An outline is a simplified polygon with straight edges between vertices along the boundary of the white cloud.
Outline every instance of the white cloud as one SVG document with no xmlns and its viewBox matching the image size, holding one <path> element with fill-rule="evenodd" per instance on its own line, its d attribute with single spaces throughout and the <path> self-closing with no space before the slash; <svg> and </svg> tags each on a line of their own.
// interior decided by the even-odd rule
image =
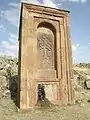
<svg viewBox="0 0 90 120">
<path fill-rule="evenodd" d="M 43 0 L 43 3 L 45 6 L 52 7 L 56 8 L 55 2 L 54 4 L 52 0 Z"/>
<path fill-rule="evenodd" d="M 65 2 L 66 1 L 79 3 L 86 3 L 88 1 L 86 0 L 61 0 Z"/>
<path fill-rule="evenodd" d="M 73 63 L 79 63 L 90 62 L 90 56 L 88 51 L 90 51 L 90 43 L 84 43 L 82 44 L 78 45 L 80 44 L 72 45 L 72 52 L 73 54 L 72 53 L 73 57 Z"/>
<path fill-rule="evenodd" d="M 1 32 L 5 32 L 6 30 L 6 29 L 1 23 L 0 26 L 0 30 Z"/>
<path fill-rule="evenodd" d="M 10 23 L 16 26 L 18 26 L 19 13 L 18 9 L 14 8 L 10 8 L 9 10 L 3 11 L 2 10 L 3 14 L 4 15 L 2 15 L 4 19 L 8 20 Z"/>
<path fill-rule="evenodd" d="M 1 20 L 2 18 L 6 20 L 11 24 L 17 27 L 19 26 L 19 22 L 20 10 L 20 3 L 12 2 L 11 2 L 7 5 L 10 6 L 9 8 L 5 10 L 1 10 L 0 12 Z M 43 0 L 43 5 L 45 6 L 52 7 L 56 8 L 57 6 L 61 6 L 61 3 L 58 3 L 57 5 L 51 0 Z M 39 0 L 23 0 L 21 1 L 35 4 L 40 4 Z"/>
<path fill-rule="evenodd" d="M 10 6 L 9 9 L 3 10 L 1 10 L 0 14 L 1 18 L 2 20 L 2 18 L 6 20 L 10 23 L 13 24 L 13 25 L 18 27 L 19 21 L 20 7 L 20 3 L 12 3 L 12 2 L 8 4 Z"/>
<path fill-rule="evenodd" d="M 1 50 L 0 55 L 6 55 L 16 57 L 18 54 L 18 42 L 15 43 L 17 44 L 13 44 L 8 41 L 2 41 L 0 47 L 0 52 Z"/>
<path fill-rule="evenodd" d="M 86 3 L 88 1 L 86 0 L 81 0 L 81 3 Z"/>
<path fill-rule="evenodd" d="M 9 33 L 9 35 L 8 39 L 12 44 L 16 44 L 16 43 L 18 39 L 18 38 L 15 34 L 11 33 Z"/>
<path fill-rule="evenodd" d="M 19 8 L 20 7 L 20 3 L 9 2 L 11 3 L 7 4 L 12 7 Z"/>
<path fill-rule="evenodd" d="M 39 0 L 21 0 L 21 2 L 29 3 L 34 4 L 40 4 Z"/>
<path fill-rule="evenodd" d="M 11 33 L 9 33 L 9 36 L 12 38 L 17 39 L 17 36 L 15 34 Z"/>
<path fill-rule="evenodd" d="M 75 51 L 76 50 L 76 46 L 74 45 L 72 45 L 72 50 Z"/>
<path fill-rule="evenodd" d="M 72 47 L 72 51 L 73 63 L 76 63 L 77 61 L 76 55 L 77 49 L 80 45 L 78 44 L 74 45 L 73 43 Z"/>
<path fill-rule="evenodd" d="M 2 45 L 1 46 L 7 49 L 13 50 L 17 48 L 17 44 L 12 44 L 8 41 L 2 41 L 1 43 Z"/>
<path fill-rule="evenodd" d="M 7 5 L 10 6 L 9 9 L 3 10 L 0 11 L 0 15 L 2 19 L 3 18 L 9 22 L 9 23 L 13 24 L 13 25 L 18 27 L 19 26 L 19 22 L 20 10 L 20 3 L 12 2 L 11 2 Z M 62 6 L 61 2 L 56 3 L 56 1 L 54 0 L 42 0 L 43 5 L 50 7 L 58 8 L 57 7 L 57 6 L 60 7 Z M 22 1 L 35 4 L 40 4 L 39 0 L 22 0 Z M 77 2 L 78 3 L 79 2 L 84 3 L 88 1 L 86 0 L 60 0 L 62 1 Z"/>
<path fill-rule="evenodd" d="M 0 42 L 0 55 L 6 55 L 16 57 L 18 56 L 18 43 L 17 36 L 12 33 L 9 33 L 9 35 L 8 40 L 4 40 Z"/>
<path fill-rule="evenodd" d="M 57 6 L 62 6 L 62 4 L 60 3 L 58 3 Z"/>
<path fill-rule="evenodd" d="M 11 51 L 5 50 L 4 52 L 0 51 L 0 56 L 5 56 L 3 55 L 14 57 L 18 57 Z"/>
<path fill-rule="evenodd" d="M 43 5 L 46 6 L 56 8 L 57 7 L 55 3 L 51 0 L 42 0 Z M 39 0 L 23 0 L 21 1 L 26 2 L 36 4 L 40 4 Z M 59 2 L 58 6 L 62 5 L 60 4 Z"/>
<path fill-rule="evenodd" d="M 76 3 L 80 2 L 83 3 L 87 1 L 85 0 L 68 0 L 71 2 L 78 2 Z"/>
<path fill-rule="evenodd" d="M 71 2 L 80 2 L 82 0 L 68 0 Z"/>
</svg>

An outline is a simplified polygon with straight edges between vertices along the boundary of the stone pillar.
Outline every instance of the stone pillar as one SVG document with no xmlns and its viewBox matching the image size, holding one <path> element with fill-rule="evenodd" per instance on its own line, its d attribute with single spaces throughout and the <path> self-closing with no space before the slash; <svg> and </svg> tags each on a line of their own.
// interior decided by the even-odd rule
<svg viewBox="0 0 90 120">
<path fill-rule="evenodd" d="M 34 78 L 34 74 L 36 66 L 36 51 L 34 45 L 35 47 L 35 38 L 32 36 L 35 36 L 34 25 L 34 21 L 32 16 L 29 16 L 28 11 L 24 8 L 23 7 L 22 16 L 22 29 L 21 33 L 22 31 L 21 44 L 21 72 L 20 91 L 21 89 L 20 94 L 20 107 L 21 109 L 25 109 L 31 107 L 36 104 L 36 85 L 35 85 L 36 83 Z"/>
<path fill-rule="evenodd" d="M 62 64 L 61 62 L 62 68 L 62 77 L 61 82 L 62 88 L 61 86 L 62 96 L 62 104 L 67 104 L 68 102 L 68 92 L 67 83 L 67 79 L 66 70 L 67 72 L 66 63 L 66 45 L 65 41 L 66 43 L 65 33 L 64 22 L 64 18 L 59 22 L 61 22 L 60 26 L 61 38 L 61 56 Z"/>
<path fill-rule="evenodd" d="M 37 5 L 33 5 L 24 3 L 22 3 L 21 12 L 20 23 L 19 36 L 20 34 L 19 43 L 19 64 L 20 84 L 20 109 L 28 109 L 34 106 L 37 102 L 37 89 L 38 84 L 44 84 L 46 92 L 48 92 L 52 93 L 52 96 L 48 96 L 51 94 L 47 93 L 47 95 L 50 101 L 56 104 L 67 104 L 71 103 L 72 99 L 72 95 L 71 91 L 72 91 L 71 87 L 72 67 L 72 59 L 71 46 L 70 31 L 68 11 L 55 9 L 50 8 Z M 55 36 L 54 43 L 54 50 L 55 62 L 54 60 L 52 69 L 47 69 L 50 67 L 47 67 L 43 69 L 38 68 L 38 63 L 40 62 L 38 54 L 37 38 L 37 34 L 38 26 L 41 25 L 40 27 L 47 28 L 52 31 L 53 35 Z M 48 50 L 48 45 L 50 45 L 50 41 L 49 43 L 47 37 L 47 45 L 46 46 Z M 47 54 L 45 60 L 50 56 L 50 54 Z M 56 63 L 56 69 L 54 66 Z M 49 35 L 44 34 L 47 36 Z"/>
</svg>

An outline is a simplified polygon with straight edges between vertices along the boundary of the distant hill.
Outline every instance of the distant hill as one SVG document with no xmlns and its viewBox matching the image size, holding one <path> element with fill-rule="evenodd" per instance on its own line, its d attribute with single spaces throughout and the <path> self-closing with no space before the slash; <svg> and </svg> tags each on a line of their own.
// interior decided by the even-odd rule
<svg viewBox="0 0 90 120">
<path fill-rule="evenodd" d="M 72 65 L 74 66 L 82 68 L 80 67 L 84 68 L 82 67 L 86 68 L 90 68 L 90 63 L 78 63 L 80 64 L 76 64 Z"/>
</svg>

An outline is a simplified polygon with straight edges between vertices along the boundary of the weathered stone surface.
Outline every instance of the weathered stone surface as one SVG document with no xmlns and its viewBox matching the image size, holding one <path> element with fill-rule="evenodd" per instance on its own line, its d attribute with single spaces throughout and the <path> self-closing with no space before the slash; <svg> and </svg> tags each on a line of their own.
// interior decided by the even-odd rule
<svg viewBox="0 0 90 120">
<path fill-rule="evenodd" d="M 69 29 L 69 18 L 68 11 L 62 10 L 58 10 L 50 8 L 37 5 L 34 5 L 22 3 L 20 27 L 19 32 L 19 49 L 20 47 L 19 55 L 20 59 L 19 60 L 19 64 L 20 84 L 20 89 L 17 90 L 20 91 L 20 108 L 22 109 L 26 109 L 33 106 L 37 103 L 38 97 L 37 93 L 38 95 L 37 89 L 39 84 L 43 84 L 45 86 L 46 96 L 50 101 L 56 104 L 66 104 L 71 103 L 72 100 L 71 85 L 72 65 L 70 36 Z"/>
</svg>

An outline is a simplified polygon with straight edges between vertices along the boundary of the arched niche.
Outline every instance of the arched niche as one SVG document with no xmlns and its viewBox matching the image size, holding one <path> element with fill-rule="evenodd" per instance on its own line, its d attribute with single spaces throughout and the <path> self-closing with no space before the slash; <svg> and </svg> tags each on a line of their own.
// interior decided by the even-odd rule
<svg viewBox="0 0 90 120">
<path fill-rule="evenodd" d="M 38 56 L 39 61 L 38 68 L 41 69 L 52 69 L 56 70 L 57 68 L 57 62 L 56 47 L 56 30 L 54 26 L 50 23 L 44 22 L 42 22 L 38 25 L 37 30 L 37 42 Z"/>
</svg>

